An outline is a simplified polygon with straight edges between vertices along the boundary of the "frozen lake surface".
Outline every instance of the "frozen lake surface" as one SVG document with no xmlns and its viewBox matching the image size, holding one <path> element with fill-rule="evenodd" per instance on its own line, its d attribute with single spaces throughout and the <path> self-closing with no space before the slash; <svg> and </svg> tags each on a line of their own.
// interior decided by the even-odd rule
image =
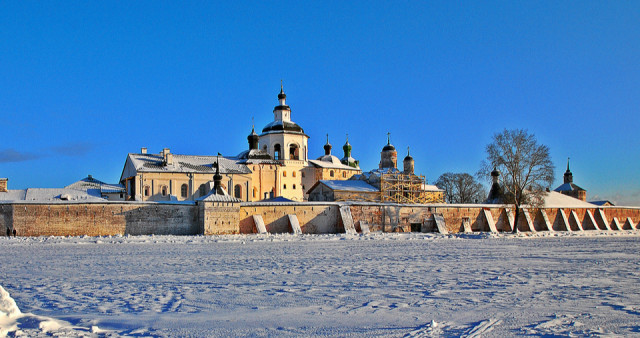
<svg viewBox="0 0 640 338">
<path fill-rule="evenodd" d="M 255 235 L 214 237 L 192 236 L 85 237 L 79 238 L 0 238 L 0 285 L 6 292 L 0 289 L 0 335 L 127 336 L 227 336 L 232 335 L 277 336 L 326 335 L 388 336 L 474 336 L 555 335 L 559 336 L 640 335 L 640 236 L 630 231 L 604 232 L 589 231 L 583 234 L 546 233 L 531 235 L 501 235 L 373 234 L 368 236 L 326 235 Z"/>
</svg>

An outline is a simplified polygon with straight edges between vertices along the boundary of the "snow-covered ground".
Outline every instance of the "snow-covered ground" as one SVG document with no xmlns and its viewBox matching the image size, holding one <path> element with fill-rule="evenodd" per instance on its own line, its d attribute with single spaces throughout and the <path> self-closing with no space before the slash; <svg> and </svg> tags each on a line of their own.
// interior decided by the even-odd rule
<svg viewBox="0 0 640 338">
<path fill-rule="evenodd" d="M 137 237 L 25 238 L 0 238 L 0 335 L 127 336 L 331 335 L 384 336 L 496 336 L 531 335 L 578 336 L 607 335 L 640 335 L 640 235 L 629 231 L 607 233 L 589 231 L 584 233 L 540 233 L 532 235 L 500 235 L 374 234 L 367 236 L 327 235 L 256 235 L 213 237 L 141 236 Z"/>
</svg>

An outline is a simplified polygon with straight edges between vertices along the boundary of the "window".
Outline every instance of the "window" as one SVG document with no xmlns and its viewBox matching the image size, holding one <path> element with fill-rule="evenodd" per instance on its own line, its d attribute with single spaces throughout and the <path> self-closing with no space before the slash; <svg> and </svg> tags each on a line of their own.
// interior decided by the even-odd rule
<svg viewBox="0 0 640 338">
<path fill-rule="evenodd" d="M 283 186 L 283 189 L 287 189 L 287 187 L 285 183 Z"/>
<path fill-rule="evenodd" d="M 162 186 L 161 188 L 161 192 L 162 196 L 167 196 L 167 186 Z"/>
<path fill-rule="evenodd" d="M 241 199 L 242 197 L 242 186 L 240 184 L 236 184 L 234 187 L 234 197 Z"/>
<path fill-rule="evenodd" d="M 283 177 L 287 177 L 287 175 L 286 171 L 283 171 Z"/>
<path fill-rule="evenodd" d="M 334 172 L 332 169 L 329 174 L 330 174 L 330 177 L 334 177 Z"/>
<path fill-rule="evenodd" d="M 187 198 L 188 194 L 188 185 L 186 184 L 182 184 L 181 187 L 181 197 L 183 198 Z"/>
<path fill-rule="evenodd" d="M 295 144 L 291 144 L 289 150 L 289 159 L 292 160 L 299 160 L 299 147 Z"/>
<path fill-rule="evenodd" d="M 199 187 L 199 194 L 200 196 L 204 196 L 206 192 L 206 188 L 205 184 L 201 184 Z"/>
<path fill-rule="evenodd" d="M 295 190 L 296 189 L 296 185 L 294 183 L 293 185 L 293 189 Z"/>
<path fill-rule="evenodd" d="M 305 178 L 303 177 L 305 177 L 305 173 L 303 170 L 301 173 L 301 177 Z"/>
<path fill-rule="evenodd" d="M 274 147 L 274 157 L 276 160 L 280 160 L 282 159 L 281 148 L 280 144 L 275 144 Z"/>
<path fill-rule="evenodd" d="M 150 187 L 148 186 L 144 186 L 144 196 L 148 197 L 149 195 L 150 197 Z"/>
<path fill-rule="evenodd" d="M 345 178 L 346 178 L 346 172 L 343 171 L 342 173 L 342 177 Z"/>
<path fill-rule="evenodd" d="M 294 170 L 292 173 L 292 177 L 296 177 L 296 173 Z"/>
<path fill-rule="evenodd" d="M 255 186 L 253 189 L 253 198 L 256 198 L 257 196 L 257 189 Z"/>
</svg>

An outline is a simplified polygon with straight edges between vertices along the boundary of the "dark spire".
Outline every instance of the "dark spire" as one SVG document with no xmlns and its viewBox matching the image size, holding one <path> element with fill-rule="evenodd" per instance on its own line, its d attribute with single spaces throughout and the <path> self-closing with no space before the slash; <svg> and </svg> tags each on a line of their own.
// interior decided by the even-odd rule
<svg viewBox="0 0 640 338">
<path fill-rule="evenodd" d="M 565 173 L 564 174 L 564 183 L 573 183 L 573 178 L 572 173 L 569 168 L 569 159 L 571 158 L 568 158 L 567 163 L 567 169 Z"/>
<path fill-rule="evenodd" d="M 492 185 L 489 193 L 486 202 L 495 204 L 504 203 L 504 193 L 501 186 L 499 182 L 500 170 L 499 172 L 494 165 L 494 169 L 491 173 L 492 179 Z"/>
<path fill-rule="evenodd" d="M 218 154 L 216 163 L 214 163 L 216 170 L 214 177 L 214 191 L 217 195 L 221 188 L 221 184 L 222 176 L 220 175 L 219 168 L 219 155 L 221 154 Z"/>
<path fill-rule="evenodd" d="M 331 151 L 332 147 L 330 143 L 329 142 L 328 134 L 325 136 L 327 137 L 327 141 L 325 145 L 324 144 L 325 155 L 331 155 Z"/>
<path fill-rule="evenodd" d="M 494 177 L 498 177 L 500 174 L 500 170 L 499 172 L 495 166 L 494 167 L 494 168 L 492 172 L 491 171 L 491 176 Z"/>
<path fill-rule="evenodd" d="M 250 150 L 254 150 L 259 148 L 259 137 L 257 133 L 256 133 L 253 124 L 252 126 L 252 130 L 250 134 L 247 138 L 249 143 L 249 148 Z"/>
<path fill-rule="evenodd" d="M 388 141 L 387 145 L 384 146 L 382 150 L 385 151 L 395 151 L 395 147 L 391 144 L 390 143 L 390 132 L 387 133 L 388 137 Z"/>
<path fill-rule="evenodd" d="M 283 86 L 283 82 L 281 78 L 281 90 L 279 94 L 278 95 L 278 99 L 284 99 L 286 98 L 286 94 L 284 93 Z"/>
</svg>

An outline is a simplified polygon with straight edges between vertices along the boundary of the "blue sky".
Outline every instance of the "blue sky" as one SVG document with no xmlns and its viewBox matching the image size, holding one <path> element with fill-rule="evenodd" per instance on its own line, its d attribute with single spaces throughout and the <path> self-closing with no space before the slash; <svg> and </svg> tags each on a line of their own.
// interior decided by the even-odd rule
<svg viewBox="0 0 640 338">
<path fill-rule="evenodd" d="M 292 117 L 309 135 L 310 157 L 322 156 L 326 133 L 340 158 L 346 132 L 364 171 L 375 168 L 388 131 L 401 159 L 410 145 L 417 169 L 432 183 L 444 172 L 477 172 L 493 134 L 507 128 L 525 128 L 550 148 L 556 167 L 556 186 L 560 184 L 569 156 L 575 183 L 588 190 L 588 199 L 608 199 L 626 205 L 640 205 L 640 113 L 640 1 L 571 2 L 559 1 L 436 2 L 328 1 L 306 2 L 162 2 L 158 1 L 88 2 L 34 2 L 0 2 L 0 177 L 9 177 L 9 188 L 62 187 L 90 174 L 104 181 L 117 182 L 127 154 L 145 146 L 155 153 L 168 146 L 173 153 L 234 155 L 245 149 L 253 117 L 258 130 L 272 120 L 281 78 L 292 110 Z"/>
</svg>

